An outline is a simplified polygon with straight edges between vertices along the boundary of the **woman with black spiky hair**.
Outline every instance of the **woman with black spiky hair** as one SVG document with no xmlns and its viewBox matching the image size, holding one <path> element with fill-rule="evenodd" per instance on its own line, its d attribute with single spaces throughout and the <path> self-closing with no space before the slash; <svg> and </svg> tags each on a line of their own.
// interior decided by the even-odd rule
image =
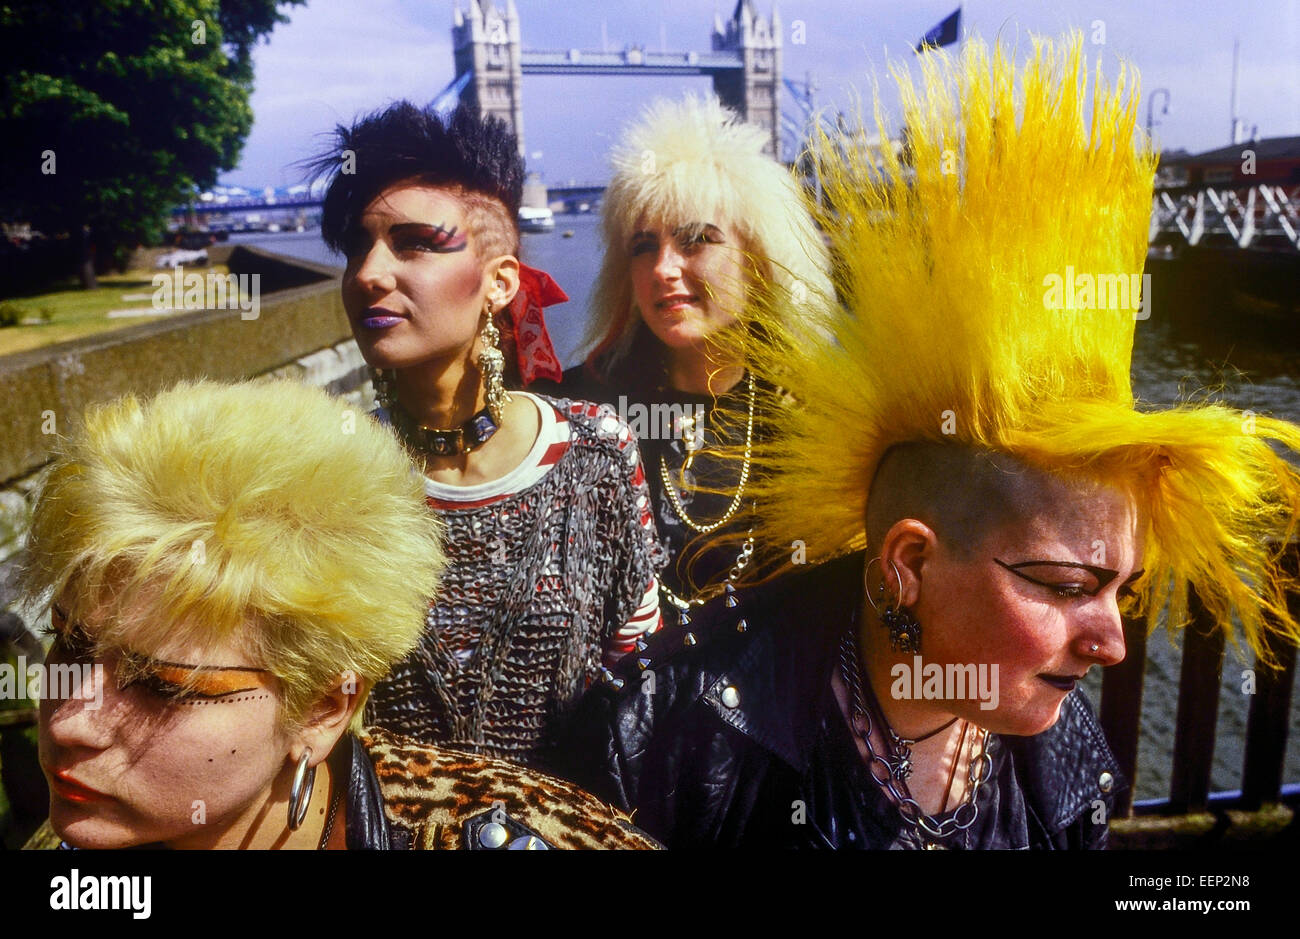
<svg viewBox="0 0 1300 939">
<path fill-rule="evenodd" d="M 506 389 L 560 372 L 541 320 L 541 306 L 564 296 L 546 275 L 520 264 L 517 219 L 525 173 L 516 138 L 502 122 L 460 106 L 448 116 L 402 101 L 337 131 L 335 146 L 312 165 L 332 177 L 324 201 L 322 229 L 326 243 L 348 257 L 341 293 L 356 341 L 375 374 L 378 419 L 392 424 L 424 478 L 428 501 L 446 523 L 448 566 L 440 596 L 428 612 L 428 629 L 419 647 L 371 696 L 372 722 L 423 739 L 522 761 L 542 760 L 560 723 L 599 669 L 629 651 L 641 635 L 659 626 L 657 573 L 660 555 L 635 439 L 609 408 Z"/>
</svg>

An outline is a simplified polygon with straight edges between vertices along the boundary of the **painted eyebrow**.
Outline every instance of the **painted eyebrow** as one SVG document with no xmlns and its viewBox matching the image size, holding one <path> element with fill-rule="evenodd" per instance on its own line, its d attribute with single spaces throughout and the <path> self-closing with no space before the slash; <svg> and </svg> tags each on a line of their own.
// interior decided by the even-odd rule
<svg viewBox="0 0 1300 939">
<path fill-rule="evenodd" d="M 131 650 L 123 650 L 124 654 L 129 656 L 142 665 L 154 669 L 165 668 L 185 670 L 195 672 L 233 672 L 270 673 L 270 669 L 255 667 L 198 665 L 179 663 L 162 660 Z M 83 623 L 70 621 L 66 613 L 55 603 L 50 607 L 65 621 L 70 629 L 75 629 L 88 636 Z"/>
<path fill-rule="evenodd" d="M 430 233 L 434 234 L 441 233 L 452 235 L 458 230 L 456 226 L 449 228 L 440 223 L 433 224 L 418 222 L 395 223 L 389 227 L 390 234 L 403 234 L 414 233 L 419 234 Z"/>
<path fill-rule="evenodd" d="M 153 668 L 165 668 L 186 670 L 196 672 L 233 672 L 270 673 L 270 669 L 255 667 L 229 666 L 197 665 L 178 663 L 157 659 L 138 653 L 131 653 L 143 664 Z"/>
<path fill-rule="evenodd" d="M 389 237 L 395 238 L 415 236 L 441 240 L 437 247 L 439 251 L 446 253 L 458 252 L 468 247 L 468 236 L 460 231 L 459 226 L 453 226 L 449 228 L 442 224 L 432 224 L 413 222 L 393 224 L 389 229 Z"/>
<path fill-rule="evenodd" d="M 1022 572 L 1019 568 L 1046 566 L 1050 567 L 1071 568 L 1085 571 L 1097 578 L 1098 584 L 1095 592 L 1099 592 L 1105 588 L 1118 577 L 1119 571 L 1080 562 L 1052 560 L 1031 560 L 1010 564 L 1006 563 L 995 557 L 994 562 L 1016 575 L 1026 580 L 1046 586 L 1053 586 L 1037 580 Z"/>
<path fill-rule="evenodd" d="M 1046 560 L 1020 562 L 1014 565 L 1010 565 L 994 557 L 995 562 L 1018 576 L 1035 583 L 1043 583 L 1021 572 L 1018 568 L 1037 566 L 1071 567 L 1086 571 L 1099 579 L 1096 594 L 1105 589 L 1118 575 L 1118 571 L 1086 564 L 1081 562 Z M 1145 572 L 1144 568 L 1133 572 L 1120 586 L 1126 587 L 1140 579 Z M 1043 586 L 1052 586 L 1047 583 Z"/>
</svg>

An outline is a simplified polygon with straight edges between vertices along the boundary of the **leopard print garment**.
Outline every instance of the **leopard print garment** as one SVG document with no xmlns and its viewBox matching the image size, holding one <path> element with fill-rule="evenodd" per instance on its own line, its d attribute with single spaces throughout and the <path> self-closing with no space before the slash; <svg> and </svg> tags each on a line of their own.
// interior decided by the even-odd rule
<svg viewBox="0 0 1300 939">
<path fill-rule="evenodd" d="M 378 778 L 385 814 L 390 825 L 402 833 L 409 849 L 458 849 L 466 847 L 465 823 L 472 818 L 499 809 L 514 822 L 524 825 L 556 849 L 656 849 L 662 846 L 633 825 L 630 819 L 569 782 L 509 763 L 453 750 L 436 748 L 372 727 L 359 736 Z M 29 850 L 59 848 L 60 840 L 46 820 L 24 847 Z"/>
<path fill-rule="evenodd" d="M 466 847 L 464 828 L 466 820 L 497 808 L 541 837 L 553 848 L 584 849 L 653 849 L 661 846 L 634 826 L 631 820 L 573 784 L 524 767 L 455 750 L 436 748 L 372 727 L 359 737 L 375 769 L 389 823 L 410 835 L 410 848 L 457 849 Z"/>
</svg>

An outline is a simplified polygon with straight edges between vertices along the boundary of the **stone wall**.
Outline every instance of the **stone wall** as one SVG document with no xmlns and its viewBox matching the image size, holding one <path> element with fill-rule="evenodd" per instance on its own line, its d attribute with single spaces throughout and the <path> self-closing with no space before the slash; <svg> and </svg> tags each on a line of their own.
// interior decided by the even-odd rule
<svg viewBox="0 0 1300 939">
<path fill-rule="evenodd" d="M 242 319 L 240 309 L 181 312 L 167 319 L 0 358 L 0 552 L 0 614 L 13 605 L 8 583 L 20 553 L 30 498 L 57 437 L 74 428 L 86 406 L 129 392 L 149 394 L 183 379 L 206 378 L 231 381 L 260 376 L 296 378 L 344 397 L 356 406 L 369 409 L 373 399 L 364 363 L 351 335 L 341 300 L 338 269 L 242 246 L 216 245 L 208 251 L 214 262 L 228 264 L 231 272 L 260 274 L 260 308 L 256 319 Z"/>
</svg>

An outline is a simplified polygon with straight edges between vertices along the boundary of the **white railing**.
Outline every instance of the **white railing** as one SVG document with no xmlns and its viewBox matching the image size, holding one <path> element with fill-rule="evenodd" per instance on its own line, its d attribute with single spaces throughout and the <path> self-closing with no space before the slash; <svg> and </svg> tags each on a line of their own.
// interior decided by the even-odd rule
<svg viewBox="0 0 1300 939">
<path fill-rule="evenodd" d="M 1300 186 L 1260 185 L 1246 189 L 1224 188 L 1208 188 L 1195 191 L 1156 191 L 1148 240 L 1154 243 L 1161 234 L 1178 234 L 1190 245 L 1196 245 L 1210 235 L 1225 235 L 1242 248 L 1257 246 L 1262 239 L 1281 240 L 1300 252 Z"/>
</svg>

